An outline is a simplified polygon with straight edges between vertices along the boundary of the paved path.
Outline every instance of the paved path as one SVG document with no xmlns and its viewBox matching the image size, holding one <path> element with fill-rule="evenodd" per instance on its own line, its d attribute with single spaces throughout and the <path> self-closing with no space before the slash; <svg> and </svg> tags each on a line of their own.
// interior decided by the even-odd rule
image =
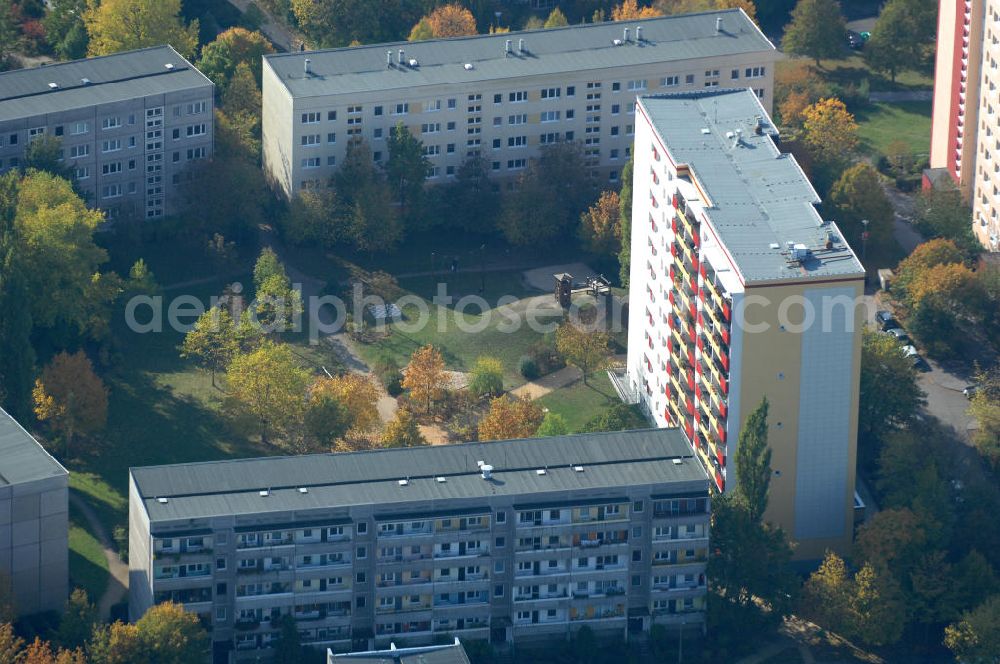
<svg viewBox="0 0 1000 664">
<path fill-rule="evenodd" d="M 103 552 L 108 564 L 109 574 L 108 584 L 103 594 L 96 603 L 102 620 L 109 621 L 111 608 L 125 599 L 128 588 L 128 565 L 122 562 L 111 539 L 108 535 L 99 519 L 88 503 L 74 491 L 69 491 L 69 499 L 80 511 L 88 523 L 91 532 L 101 544 Z"/>
</svg>

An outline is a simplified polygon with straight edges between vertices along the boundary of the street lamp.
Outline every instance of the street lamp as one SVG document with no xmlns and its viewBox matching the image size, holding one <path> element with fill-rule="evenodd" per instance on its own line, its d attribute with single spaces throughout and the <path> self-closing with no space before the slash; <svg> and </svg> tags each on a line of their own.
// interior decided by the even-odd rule
<svg viewBox="0 0 1000 664">
<path fill-rule="evenodd" d="M 866 219 L 862 219 L 861 222 L 863 229 L 861 237 L 862 241 L 862 261 L 865 272 L 865 283 L 867 283 L 867 274 L 866 251 L 867 241 L 869 237 L 868 226 L 870 221 Z"/>
</svg>

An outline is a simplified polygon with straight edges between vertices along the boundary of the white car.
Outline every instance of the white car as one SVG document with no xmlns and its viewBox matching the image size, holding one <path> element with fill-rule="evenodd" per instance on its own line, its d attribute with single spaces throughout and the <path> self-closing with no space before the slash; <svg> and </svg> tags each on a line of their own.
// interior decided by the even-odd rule
<svg viewBox="0 0 1000 664">
<path fill-rule="evenodd" d="M 912 345 L 905 345 L 901 349 L 905 357 L 909 358 L 913 358 L 918 356 L 918 352 L 916 348 Z"/>
</svg>

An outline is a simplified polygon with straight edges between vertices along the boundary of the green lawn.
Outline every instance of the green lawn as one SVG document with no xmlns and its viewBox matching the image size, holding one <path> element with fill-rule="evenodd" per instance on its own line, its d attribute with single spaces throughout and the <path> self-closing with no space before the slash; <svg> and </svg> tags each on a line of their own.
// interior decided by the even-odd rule
<svg viewBox="0 0 1000 664">
<path fill-rule="evenodd" d="M 871 91 L 899 91 L 933 89 L 933 72 L 915 71 L 903 71 L 898 73 L 895 82 L 891 81 L 888 75 L 872 70 L 859 53 L 845 51 L 845 58 L 837 60 L 821 60 L 819 73 L 829 81 L 841 85 L 859 85 L 864 79 L 868 78 Z"/>
<path fill-rule="evenodd" d="M 554 391 L 535 402 L 554 413 L 561 415 L 566 421 L 571 432 L 578 432 L 594 417 L 613 405 L 620 402 L 605 372 L 599 371 L 590 376 L 585 386 L 582 380 L 560 389 Z M 631 424 L 633 428 L 645 428 L 650 425 L 636 413 L 635 421 Z"/>
<path fill-rule="evenodd" d="M 930 145 L 931 119 L 932 102 L 928 101 L 915 102 L 875 103 L 856 114 L 863 151 L 871 155 L 884 154 L 888 145 L 894 141 L 904 141 L 914 155 L 928 155 Z"/>
<path fill-rule="evenodd" d="M 70 516 L 69 541 L 69 571 L 71 587 L 79 587 L 85 589 L 91 601 L 96 603 L 107 586 L 109 575 L 108 565 L 100 543 L 85 527 L 86 520 L 71 503 L 69 512 Z"/>
</svg>

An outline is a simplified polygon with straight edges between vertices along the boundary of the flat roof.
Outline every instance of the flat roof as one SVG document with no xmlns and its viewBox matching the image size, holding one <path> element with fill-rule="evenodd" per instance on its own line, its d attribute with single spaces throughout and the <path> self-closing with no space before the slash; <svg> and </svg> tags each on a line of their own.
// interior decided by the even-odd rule
<svg viewBox="0 0 1000 664">
<path fill-rule="evenodd" d="M 392 649 L 341 654 L 334 654 L 328 650 L 328 664 L 338 663 L 347 664 L 359 663 L 368 664 L 469 664 L 470 660 L 460 642 L 456 637 L 454 644 L 404 648 L 396 648 L 394 643 Z"/>
<path fill-rule="evenodd" d="M 428 85 L 459 84 L 543 75 L 556 75 L 595 70 L 758 52 L 776 55 L 775 47 L 740 9 L 661 17 L 632 21 L 592 23 L 547 29 L 410 42 L 400 42 L 293 53 L 268 55 L 264 58 L 293 97 L 305 97 L 411 88 Z M 399 49 L 404 51 L 404 65 L 398 65 Z M 387 66 L 387 50 L 392 52 L 392 67 Z M 310 59 L 311 74 L 305 72 L 305 59 Z M 513 53 L 504 55 L 508 39 Z M 717 18 L 722 20 L 722 31 L 716 31 Z M 637 28 L 641 28 L 642 42 L 636 40 Z M 519 53 L 520 40 L 524 40 L 525 53 Z M 412 58 L 419 63 L 414 68 L 408 64 Z M 623 40 L 626 28 L 630 37 L 627 43 Z"/>
<path fill-rule="evenodd" d="M 16 421 L 0 407 L 0 487 L 20 484 L 55 477 L 68 475 L 67 470 L 57 461 Z"/>
<path fill-rule="evenodd" d="M 640 96 L 640 112 L 647 116 L 674 164 L 687 165 L 706 196 L 706 214 L 746 284 L 757 281 L 798 280 L 805 278 L 863 276 L 862 266 L 834 223 L 822 220 L 815 206 L 822 201 L 792 155 L 780 152 L 774 140 L 779 134 L 754 92 L 749 89 L 716 89 L 697 92 Z M 806 245 L 811 255 L 804 261 L 791 260 L 788 242 Z M 834 246 L 827 250 L 825 243 L 832 234 Z M 755 132 L 758 117 L 763 121 L 760 133 Z"/>
<path fill-rule="evenodd" d="M 0 121 L 4 121 L 65 111 L 205 86 L 212 86 L 212 82 L 169 45 L 163 45 L 97 57 L 0 73 Z"/>
<path fill-rule="evenodd" d="M 648 429 L 640 430 L 357 452 L 259 458 L 133 468 L 130 472 L 151 523 L 229 515 L 245 515 L 367 505 L 398 509 L 402 503 L 552 493 L 551 500 L 564 500 L 569 492 L 590 489 L 626 488 L 633 485 L 703 482 L 707 491 L 708 478 L 679 429 Z M 492 481 L 481 478 L 478 461 L 493 466 Z"/>
</svg>

